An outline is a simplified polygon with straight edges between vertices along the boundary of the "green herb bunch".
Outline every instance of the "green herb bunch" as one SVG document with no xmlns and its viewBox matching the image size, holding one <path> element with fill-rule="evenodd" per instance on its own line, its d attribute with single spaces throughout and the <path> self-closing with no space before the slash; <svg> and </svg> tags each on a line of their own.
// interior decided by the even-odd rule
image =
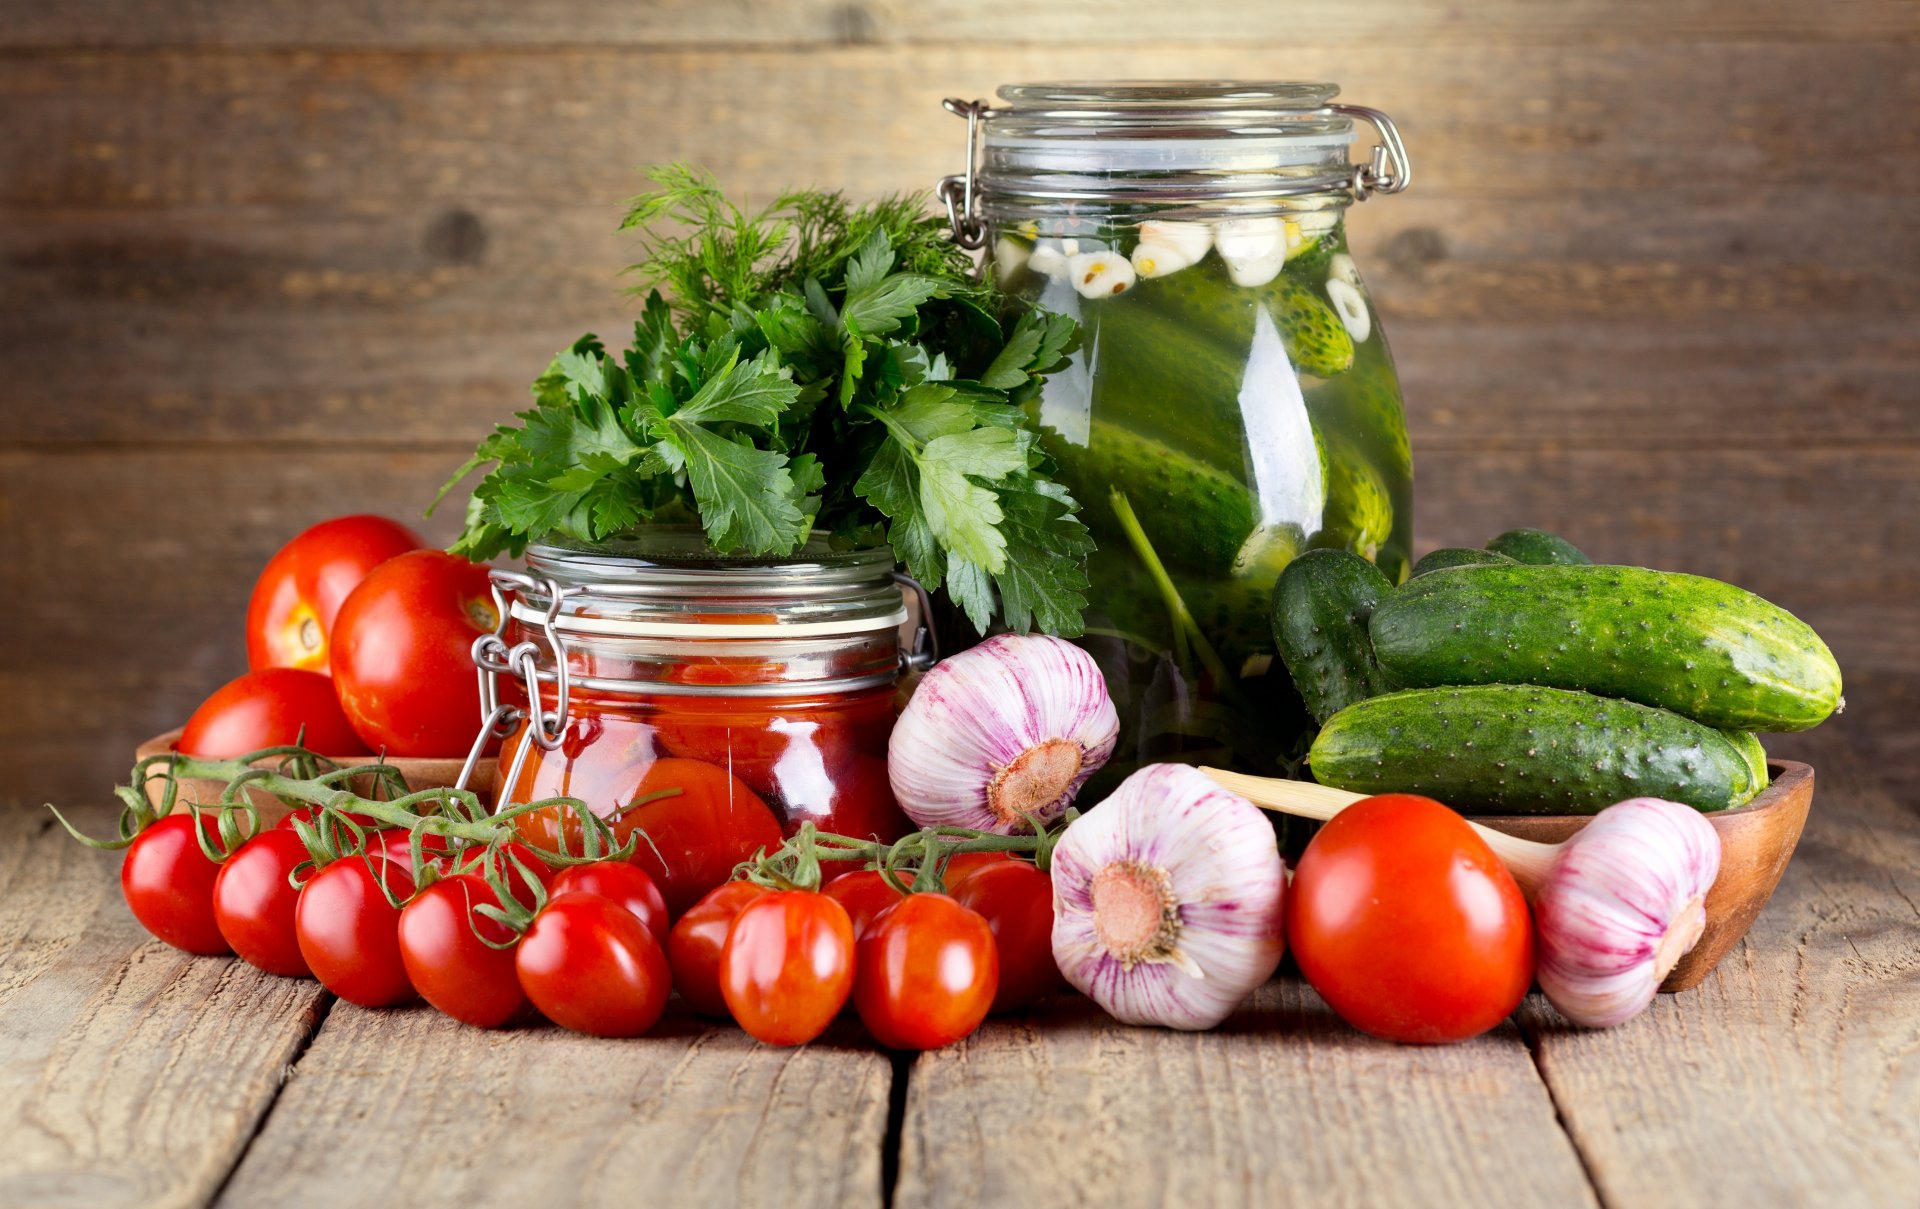
<svg viewBox="0 0 1920 1209">
<path fill-rule="evenodd" d="M 1073 319 L 1030 308 L 1007 320 L 992 286 L 974 280 L 971 258 L 946 238 L 943 224 L 906 197 L 857 206 L 827 191 L 788 194 L 755 213 L 737 207 L 704 172 L 672 164 L 649 172 L 659 188 L 633 199 L 622 229 L 640 231 L 647 256 L 631 270 L 647 295 L 630 348 L 613 354 L 591 333 L 560 353 L 533 384 L 534 407 L 494 431 L 441 491 L 442 497 L 473 470 L 491 467 L 474 489 L 456 552 L 481 561 L 552 536 L 599 542 L 649 523 L 699 522 L 716 552 L 788 554 L 818 531 L 845 545 L 887 543 L 930 591 L 943 587 L 983 632 L 997 613 L 1010 629 L 1079 634 L 1092 541 L 1028 421 L 1026 408 L 1077 332 Z"/>
</svg>

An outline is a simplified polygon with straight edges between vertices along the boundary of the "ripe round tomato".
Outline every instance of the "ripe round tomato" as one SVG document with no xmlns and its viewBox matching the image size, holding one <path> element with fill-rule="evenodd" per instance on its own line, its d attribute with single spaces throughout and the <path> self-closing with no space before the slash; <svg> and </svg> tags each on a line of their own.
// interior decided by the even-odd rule
<svg viewBox="0 0 1920 1209">
<path fill-rule="evenodd" d="M 492 631 L 497 621 L 486 567 L 436 550 L 416 550 L 387 560 L 366 576 L 341 605 L 332 630 L 330 665 L 343 710 L 367 747 L 394 756 L 450 757 L 467 753 L 478 731 L 479 697 L 471 650 L 475 638 Z"/>
<path fill-rule="evenodd" d="M 599 895 L 622 905 L 641 921 L 664 948 L 669 942 L 670 918 L 664 897 L 655 882 L 644 870 L 630 863 L 613 861 L 599 861 L 565 868 L 552 878 L 552 894 L 579 892 Z"/>
<path fill-rule="evenodd" d="M 720 988 L 720 963 L 727 936 L 736 915 L 749 903 L 773 891 L 751 881 L 730 881 L 709 892 L 675 922 L 669 934 L 668 951 L 675 989 L 694 1011 L 706 1016 L 724 1019 L 730 1014 Z"/>
<path fill-rule="evenodd" d="M 746 1033 L 767 1044 L 796 1045 L 810 1041 L 826 1029 L 848 999 L 854 980 L 855 942 L 850 919 L 841 904 L 823 894 L 805 891 L 773 891 L 747 904 L 734 919 L 721 954 L 719 985 L 728 1010 Z"/>
<path fill-rule="evenodd" d="M 321 984 L 342 998 L 367 1008 L 399 1004 L 414 994 L 400 950 L 397 927 L 401 910 L 390 903 L 376 880 L 376 872 L 402 901 L 412 889 L 410 877 L 399 863 L 376 857 L 348 856 L 318 870 L 302 888 L 296 909 L 295 924 L 300 952 Z"/>
<path fill-rule="evenodd" d="M 822 888 L 822 893 L 840 903 L 847 912 L 853 928 L 856 941 L 862 937 L 878 916 L 901 901 L 905 896 L 885 879 L 878 870 L 858 870 L 830 880 Z"/>
<path fill-rule="evenodd" d="M 295 913 L 299 890 L 288 879 L 295 868 L 310 858 L 305 845 L 292 830 L 276 829 L 259 832 L 231 854 L 221 866 L 213 888 L 213 909 L 220 933 L 239 957 L 265 972 L 288 977 L 307 977 L 312 973 L 299 949 L 295 928 Z"/>
<path fill-rule="evenodd" d="M 412 898 L 400 912 L 397 927 L 398 944 L 407 979 L 427 1002 L 446 1015 L 480 1028 L 494 1028 L 509 1022 L 524 1009 L 528 1001 L 517 976 L 515 948 L 493 948 L 480 938 L 503 944 L 515 939 L 512 929 L 473 910 L 479 905 L 500 905 L 491 887 L 477 875 L 463 874 L 443 878 Z"/>
<path fill-rule="evenodd" d="M 162 817 L 141 831 L 128 847 L 120 870 L 124 898 L 136 919 L 157 939 L 192 954 L 221 955 L 233 952 L 217 925 L 213 902 L 214 888 L 221 866 L 207 857 L 194 833 L 194 816 L 186 812 Z M 200 816 L 200 827 L 210 837 L 217 836 L 217 824 L 211 814 Z"/>
<path fill-rule="evenodd" d="M 734 867 L 764 848 L 771 852 L 783 839 L 778 819 L 761 799 L 724 769 L 696 760 L 670 758 L 654 761 L 639 778 L 627 802 L 668 790 L 679 791 L 625 811 L 611 824 L 617 843 L 637 831 L 645 831 L 631 860 L 654 879 L 674 914 L 684 911 L 712 889 L 730 880 Z M 557 807 L 518 816 L 516 822 L 523 838 L 537 847 L 559 850 L 562 809 Z M 581 852 L 578 819 L 568 814 L 565 819 L 568 851 Z"/>
<path fill-rule="evenodd" d="M 632 1037 L 650 1030 L 662 1014 L 672 984 L 667 959 L 652 934 L 624 905 L 597 895 L 577 892 L 558 895 L 538 914 L 518 945 L 516 963 L 520 983 L 533 1004 L 552 1021 L 572 1030 L 604 1037 Z"/>
<path fill-rule="evenodd" d="M 367 749 L 343 714 L 331 680 L 317 673 L 289 668 L 269 668 L 247 673 L 219 688 L 194 711 L 174 746 L 181 753 L 208 759 L 229 759 L 270 747 L 303 743 L 306 748 L 326 756 L 355 755 Z"/>
<path fill-rule="evenodd" d="M 288 667 L 329 674 L 329 635 L 342 602 L 367 574 L 389 558 L 426 545 L 416 533 L 397 522 L 373 515 L 353 515 L 326 520 L 305 530 L 280 549 L 269 561 L 254 584 L 248 610 L 246 638 L 249 668 Z"/>
<path fill-rule="evenodd" d="M 1053 895 L 1051 878 L 1029 862 L 1012 860 L 982 864 L 951 889 L 952 898 L 985 919 L 994 937 L 999 961 L 999 980 L 991 1010 L 997 1013 L 1018 1009 L 1063 988 L 1065 983 L 1052 953 Z"/>
<path fill-rule="evenodd" d="M 1511 875 L 1461 816 L 1435 800 L 1394 793 L 1357 801 L 1328 822 L 1308 845 L 1296 869 L 1286 914 L 1289 943 L 1306 978 L 1338 1014 L 1360 1030 L 1397 1042 L 1440 1043 L 1471 1038 L 1495 1026 L 1513 1011 L 1533 980 L 1534 934 L 1525 900 Z"/>
<path fill-rule="evenodd" d="M 858 943 L 854 1001 L 861 1021 L 879 1043 L 891 1049 L 924 1050 L 946 1046 L 975 1032 L 992 1007 L 998 985 L 999 963 L 994 937 L 986 920 L 946 895 L 916 892 L 882 914 Z"/>
<path fill-rule="evenodd" d="M 414 874 L 410 828 L 386 828 L 367 837 L 366 850 L 369 855 L 393 862 L 410 876 Z M 436 864 L 451 851 L 450 843 L 444 836 L 424 831 L 421 836 L 422 855 L 427 862 Z"/>
<path fill-rule="evenodd" d="M 944 870 L 943 879 L 950 894 L 975 872 L 985 868 L 1015 860 L 1013 853 L 1000 851 L 958 853 L 949 858 Z"/>
</svg>

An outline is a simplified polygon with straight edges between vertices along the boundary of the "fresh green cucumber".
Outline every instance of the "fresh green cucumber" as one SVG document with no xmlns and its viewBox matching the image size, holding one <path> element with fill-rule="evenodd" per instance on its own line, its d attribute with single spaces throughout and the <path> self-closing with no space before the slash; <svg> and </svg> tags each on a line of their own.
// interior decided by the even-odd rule
<svg viewBox="0 0 1920 1209">
<path fill-rule="evenodd" d="M 1346 706 L 1383 691 L 1385 686 L 1371 649 L 1367 624 L 1372 612 L 1393 585 L 1371 561 L 1345 550 L 1317 549 L 1301 554 L 1280 573 L 1273 592 L 1271 618 L 1274 638 L 1283 662 L 1314 719 L 1322 723 Z"/>
<path fill-rule="evenodd" d="M 1408 792 L 1429 795 L 1465 813 L 1591 814 L 1627 797 L 1654 796 L 1713 812 L 1745 804 L 1757 790 L 1747 760 L 1723 732 L 1664 710 L 1576 691 L 1515 684 L 1404 690 L 1360 701 L 1334 715 L 1320 730 L 1308 760 L 1317 781 L 1357 793 Z"/>
<path fill-rule="evenodd" d="M 1759 738 L 1751 732 L 1737 731 L 1726 731 L 1726 735 L 1747 762 L 1754 776 L 1756 793 L 1769 785 L 1771 780 L 1766 752 Z"/>
<path fill-rule="evenodd" d="M 1590 558 L 1567 540 L 1549 532 L 1528 528 L 1518 528 L 1501 534 L 1487 543 L 1486 550 L 1504 555 L 1515 562 L 1533 565 L 1549 565 L 1558 564 L 1581 565 L 1593 563 Z"/>
<path fill-rule="evenodd" d="M 1799 731 L 1826 720 L 1840 702 L 1841 673 L 1828 648 L 1804 622 L 1752 593 L 1711 579 L 1631 567 L 1579 565 L 1471 565 L 1409 581 L 1374 613 L 1370 629 L 1380 666 L 1399 685 L 1529 684 L 1582 690 L 1665 708 L 1712 727 L 1749 731 Z"/>
<path fill-rule="evenodd" d="M 1416 578 L 1435 571 L 1475 565 L 1508 565 L 1516 561 L 1508 556 L 1490 551 L 1461 547 L 1443 547 L 1430 552 L 1415 563 L 1410 578 Z"/>
<path fill-rule="evenodd" d="M 1176 319 L 1191 332 L 1206 334 L 1227 348 L 1244 352 L 1251 347 L 1259 314 L 1263 309 L 1277 326 L 1287 357 L 1296 369 L 1326 379 L 1346 371 L 1354 362 L 1353 340 L 1330 305 L 1299 279 L 1283 273 L 1261 286 L 1235 286 L 1216 256 L 1190 268 L 1139 283 L 1130 292 L 1138 305 L 1149 305 Z"/>
<path fill-rule="evenodd" d="M 1083 517 L 1107 540 L 1124 540 L 1124 533 L 1112 508 L 1107 488 L 1116 487 L 1124 492 L 1154 550 L 1164 562 L 1207 574 L 1228 575 L 1257 524 L 1254 497 L 1235 476 L 1120 425 L 1096 423 L 1086 447 L 1049 439 L 1045 446 L 1084 505 Z"/>
</svg>

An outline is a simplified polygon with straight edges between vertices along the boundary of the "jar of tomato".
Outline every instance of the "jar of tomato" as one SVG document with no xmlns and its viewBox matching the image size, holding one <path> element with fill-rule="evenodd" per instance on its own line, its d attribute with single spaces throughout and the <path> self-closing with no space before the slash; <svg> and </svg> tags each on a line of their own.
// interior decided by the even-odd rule
<svg viewBox="0 0 1920 1209">
<path fill-rule="evenodd" d="M 899 634 L 907 616 L 889 549 L 835 550 L 820 536 L 789 557 L 714 556 L 696 529 L 660 528 L 631 539 L 593 545 L 537 544 L 527 550 L 527 574 L 497 572 L 503 627 L 475 656 L 506 698 L 494 711 L 509 723 L 500 754 L 500 806 L 562 796 L 581 799 L 621 837 L 643 831 L 634 859 L 654 873 L 676 914 L 729 876 L 735 864 L 811 822 L 821 831 L 890 841 L 912 830 L 889 788 L 885 758 L 904 658 Z M 557 846 L 566 812 L 545 809 L 519 818 L 522 835 L 543 847 Z"/>
</svg>

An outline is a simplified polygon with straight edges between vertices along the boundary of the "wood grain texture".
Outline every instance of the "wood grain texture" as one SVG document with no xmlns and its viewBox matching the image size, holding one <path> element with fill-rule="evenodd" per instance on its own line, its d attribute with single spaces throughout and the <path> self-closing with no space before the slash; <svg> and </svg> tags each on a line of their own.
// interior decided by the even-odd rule
<svg viewBox="0 0 1920 1209">
<path fill-rule="evenodd" d="M 1574 1205 L 1597 1204 L 1517 1031 L 1510 1024 L 1470 1043 L 1428 1048 L 1385 1045 L 1345 1027 L 1304 983 L 1290 975 L 1261 989 L 1218 1031 L 1196 1035 L 1118 1025 L 1085 1000 L 1065 999 L 1021 1022 L 991 1022 L 966 1043 L 916 1058 L 908 1087 L 896 1205 L 906 1209 L 1033 1204 L 1123 1206 L 1268 1205 Z"/>
<path fill-rule="evenodd" d="M 1821 765 L 1819 790 L 1808 827 L 1778 893 L 1743 942 L 1695 992 L 1658 999 L 1646 1015 L 1618 1029 L 1598 1033 L 1572 1029 L 1541 1003 L 1530 1003 L 1521 1017 L 1565 1123 L 1608 1204 L 1911 1206 L 1920 1183 L 1920 813 L 1883 795 L 1842 758 Z"/>
<path fill-rule="evenodd" d="M 855 1042 L 845 1029 L 802 1049 L 761 1048 L 736 1029 L 716 1029 L 672 1016 L 649 1037 L 617 1043 L 543 1026 L 482 1033 L 423 1008 L 370 1011 L 341 1004 L 296 1068 L 276 1108 L 217 1203 L 230 1206 L 420 1204 L 576 1206 L 705 1205 L 879 1206 L 891 1068 L 889 1059 Z M 423 1156 L 422 1143 L 433 1138 L 458 1147 L 459 1161 Z"/>
<path fill-rule="evenodd" d="M 121 902 L 115 854 L 96 853 L 72 841 L 45 810 L 0 812 L 0 1137 L 0 1203 L 21 1206 L 183 1206 L 204 1204 L 223 1181 L 278 1091 L 284 1070 L 317 1026 L 328 998 L 314 983 L 264 975 L 231 958 L 195 958 L 148 938 Z M 72 816 L 95 835 L 112 832 L 109 812 L 93 808 Z"/>
<path fill-rule="evenodd" d="M 946 42 L 967 31 L 988 31 L 1001 45 L 1217 40 L 1238 38 L 1283 39 L 1353 47 L 1494 39 L 1522 44 L 1588 38 L 1606 41 L 1911 37 L 1915 20 L 1905 4 L 1835 0 L 1816 8 L 1780 0 L 1737 5 L 1711 0 L 1579 0 L 1547 5 L 1518 0 L 1489 0 L 1470 6 L 1438 5 L 1417 0 L 1303 0 L 1285 5 L 1168 5 L 1151 0 L 1082 0 L 1070 5 L 1042 6 L 999 0 L 651 0 L 643 4 L 610 0 L 419 0 L 403 5 L 351 0 L 318 9 L 295 0 L 111 0 L 55 5 L 9 0 L 0 6 L 0 46 L 331 45 L 423 46 L 562 45 L 601 42 L 620 45 L 886 43 Z"/>
</svg>

